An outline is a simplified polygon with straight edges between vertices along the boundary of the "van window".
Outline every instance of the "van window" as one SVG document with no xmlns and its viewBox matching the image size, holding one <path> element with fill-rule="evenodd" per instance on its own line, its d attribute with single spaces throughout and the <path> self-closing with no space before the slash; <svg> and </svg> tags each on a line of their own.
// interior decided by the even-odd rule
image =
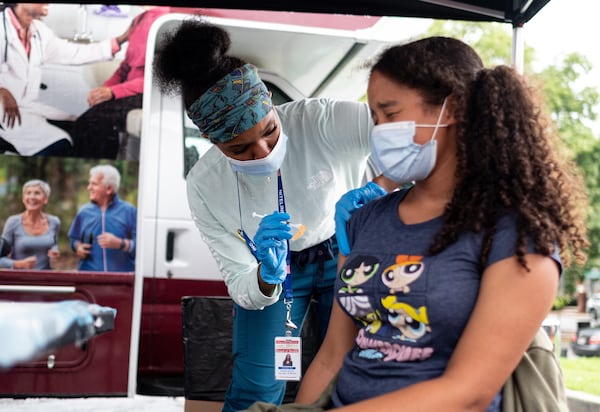
<svg viewBox="0 0 600 412">
<path fill-rule="evenodd" d="M 292 99 L 277 86 L 267 81 L 265 81 L 266 86 L 270 90 L 272 94 L 271 98 L 274 105 L 280 105 L 287 102 L 291 101 Z"/>
<path fill-rule="evenodd" d="M 184 135 L 183 143 L 184 143 L 183 153 L 184 163 L 184 178 L 186 178 L 188 173 L 198 159 L 202 157 L 213 145 L 206 139 L 201 136 L 197 126 L 188 118 L 184 110 L 182 110 L 183 127 Z M 279 105 L 293 100 L 277 86 L 269 82 L 265 81 L 266 86 L 272 92 L 272 101 L 274 105 Z M 181 107 L 186 107 L 183 103 Z"/>
</svg>

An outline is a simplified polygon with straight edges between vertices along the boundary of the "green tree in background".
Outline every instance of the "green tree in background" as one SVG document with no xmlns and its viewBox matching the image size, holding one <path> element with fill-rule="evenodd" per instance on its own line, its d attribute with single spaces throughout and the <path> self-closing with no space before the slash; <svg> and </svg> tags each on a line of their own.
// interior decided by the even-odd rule
<svg viewBox="0 0 600 412">
<path fill-rule="evenodd" d="M 599 265 L 600 227 L 600 140 L 586 124 L 586 120 L 594 121 L 598 117 L 593 108 L 598 106 L 599 98 L 598 89 L 588 86 L 582 87 L 577 84 L 580 78 L 589 73 L 592 68 L 591 64 L 587 58 L 577 53 L 571 53 L 559 64 L 550 66 L 535 74 L 540 83 L 545 95 L 548 108 L 551 112 L 561 137 L 567 144 L 573 153 L 577 164 L 582 171 L 588 191 L 590 203 L 588 211 L 588 227 L 591 244 L 588 263 L 585 268 L 572 268 L 569 273 L 570 279 L 581 278 L 584 272 Z M 565 292 L 573 293 L 574 284 L 570 282 Z"/>
<path fill-rule="evenodd" d="M 599 265 L 600 242 L 600 140 L 588 125 L 592 121 L 596 120 L 597 114 L 594 110 L 600 102 L 598 88 L 580 85 L 580 79 L 589 73 L 592 67 L 588 59 L 579 53 L 570 53 L 560 63 L 546 67 L 536 72 L 533 68 L 535 53 L 531 47 L 525 47 L 524 72 L 540 89 L 544 97 L 548 109 L 563 140 L 570 150 L 585 179 L 590 201 L 588 205 L 581 206 L 588 208 L 588 228 L 591 245 L 588 262 L 584 268 L 573 267 L 563 275 L 563 294 L 573 296 L 575 279 L 581 277 L 586 270 Z M 499 64 L 511 64 L 511 47 L 512 39 L 511 28 L 505 24 L 497 23 L 478 23 L 436 20 L 428 30 L 425 36 L 440 35 L 454 37 L 463 40 L 476 49 L 487 67 Z"/>
</svg>

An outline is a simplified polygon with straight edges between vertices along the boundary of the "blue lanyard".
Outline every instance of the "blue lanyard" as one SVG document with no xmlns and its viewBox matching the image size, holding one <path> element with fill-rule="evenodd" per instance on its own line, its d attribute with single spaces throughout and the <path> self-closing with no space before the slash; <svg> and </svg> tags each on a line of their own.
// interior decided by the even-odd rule
<svg viewBox="0 0 600 412">
<path fill-rule="evenodd" d="M 292 329 L 297 329 L 297 325 L 291 320 L 291 308 L 293 300 L 293 293 L 291 271 L 291 252 L 289 244 L 289 240 L 286 239 L 287 246 L 286 267 L 286 277 L 283 284 L 284 302 L 286 309 L 286 320 L 285 324 L 286 330 L 286 336 L 291 336 Z M 241 211 L 241 206 L 239 188 L 239 181 L 238 184 L 238 203 L 241 228 L 236 230 L 237 235 L 247 244 L 249 250 L 258 261 L 257 254 L 257 246 L 253 241 L 246 233 L 243 229 Z M 278 211 L 283 213 L 286 212 L 283 185 L 280 171 L 278 170 L 277 174 L 278 182 L 278 189 L 277 193 L 278 201 Z"/>
<path fill-rule="evenodd" d="M 291 252 L 289 242 L 286 238 L 287 247 L 286 266 L 287 275 L 283 285 L 284 299 L 284 304 L 291 304 L 293 301 L 293 291 L 292 287 L 291 266 Z M 279 169 L 277 173 L 278 185 L 278 208 L 279 212 L 284 213 L 286 212 L 285 201 L 281 173 Z"/>
<path fill-rule="evenodd" d="M 291 252 L 289 242 L 289 240 L 286 240 L 287 245 L 286 268 L 286 278 L 283 285 L 284 303 L 287 306 L 293 302 L 293 293 L 291 271 Z M 281 173 L 278 169 L 277 175 L 278 187 L 277 195 L 278 199 L 278 211 L 284 213 L 286 212 L 284 192 L 282 182 Z M 242 228 L 236 230 L 236 234 L 246 243 L 248 248 L 254 257 L 258 260 L 256 252 L 257 252 L 257 247 L 251 238 L 247 235 L 242 226 Z M 239 183 L 238 186 L 238 203 L 240 218 L 240 223 L 242 223 L 241 214 L 241 209 L 239 189 Z"/>
<path fill-rule="evenodd" d="M 237 235 L 244 241 L 245 241 L 248 247 L 248 248 L 252 254 L 257 260 L 258 262 L 257 251 L 257 247 L 255 243 L 253 242 L 242 228 L 236 230 Z"/>
</svg>

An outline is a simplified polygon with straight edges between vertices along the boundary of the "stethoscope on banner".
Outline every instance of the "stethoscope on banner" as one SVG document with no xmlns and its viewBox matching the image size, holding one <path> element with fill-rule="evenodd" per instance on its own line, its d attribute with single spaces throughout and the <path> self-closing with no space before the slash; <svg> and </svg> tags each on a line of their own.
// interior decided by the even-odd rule
<svg viewBox="0 0 600 412">
<path fill-rule="evenodd" d="M 3 21 L 4 35 L 4 40 L 5 44 L 2 63 L 0 65 L 0 73 L 4 73 L 8 72 L 8 38 L 6 20 L 6 8 L 3 3 L 2 6 Z"/>
<path fill-rule="evenodd" d="M 6 18 L 6 6 L 1 2 L 0 5 L 3 17 L 4 41 L 4 48 L 2 57 L 2 61 L 0 64 L 0 73 L 8 73 L 8 46 L 9 46 L 7 25 Z M 40 64 L 43 64 L 43 47 L 40 34 L 38 30 L 36 30 L 32 37 L 37 38 L 39 48 L 40 58 Z"/>
</svg>

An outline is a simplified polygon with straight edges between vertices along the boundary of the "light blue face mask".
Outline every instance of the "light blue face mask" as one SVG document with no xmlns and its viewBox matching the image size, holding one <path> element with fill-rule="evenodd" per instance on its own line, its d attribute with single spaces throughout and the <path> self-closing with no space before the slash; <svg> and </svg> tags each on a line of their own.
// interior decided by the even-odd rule
<svg viewBox="0 0 600 412">
<path fill-rule="evenodd" d="M 281 166 L 285 157 L 288 137 L 282 131 L 275 145 L 267 156 L 259 159 L 240 161 L 226 156 L 233 170 L 233 171 L 249 175 L 267 176 L 276 172 Z"/>
<path fill-rule="evenodd" d="M 436 124 L 418 124 L 414 121 L 402 121 L 382 124 L 374 127 L 371 133 L 371 158 L 384 176 L 395 182 L 402 184 L 423 180 L 428 177 L 435 165 L 437 150 L 437 142 L 435 138 L 438 128 L 449 126 L 440 123 L 445 107 L 446 101 L 445 99 Z M 435 128 L 430 141 L 422 145 L 414 142 L 416 127 L 424 127 Z"/>
</svg>

